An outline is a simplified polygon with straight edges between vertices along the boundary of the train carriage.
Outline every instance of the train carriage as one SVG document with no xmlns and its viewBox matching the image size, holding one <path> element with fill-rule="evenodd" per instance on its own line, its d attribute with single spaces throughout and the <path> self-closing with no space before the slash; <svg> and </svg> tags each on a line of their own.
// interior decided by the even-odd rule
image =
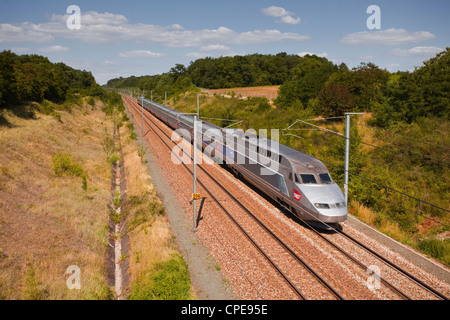
<svg viewBox="0 0 450 320">
<path fill-rule="evenodd" d="M 337 223 L 345 221 L 347 217 L 347 208 L 342 192 L 338 186 L 332 179 L 326 166 L 319 160 L 311 156 L 269 139 L 260 139 L 255 135 L 239 129 L 223 129 L 205 121 L 199 121 L 201 130 L 198 135 L 203 149 L 208 150 L 214 159 L 222 161 L 236 173 L 285 208 L 302 219 L 321 224 Z M 185 137 L 188 141 L 192 141 L 193 127 L 193 117 L 148 100 L 144 99 L 144 108 L 174 129 L 186 129 L 191 136 Z"/>
</svg>

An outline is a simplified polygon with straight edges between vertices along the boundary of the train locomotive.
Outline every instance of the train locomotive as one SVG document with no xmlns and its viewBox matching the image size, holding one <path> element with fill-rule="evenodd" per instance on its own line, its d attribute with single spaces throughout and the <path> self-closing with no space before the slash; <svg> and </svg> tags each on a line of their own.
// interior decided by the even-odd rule
<svg viewBox="0 0 450 320">
<path fill-rule="evenodd" d="M 333 181 L 326 166 L 318 159 L 270 139 L 262 138 L 253 133 L 239 129 L 222 128 L 202 120 L 197 120 L 198 141 L 197 145 L 201 146 L 202 150 L 217 162 L 226 164 L 238 177 L 243 178 L 259 190 L 301 219 L 323 228 L 328 228 L 330 224 L 334 224 L 345 221 L 347 217 L 347 206 L 342 192 L 338 185 Z M 190 142 L 193 135 L 194 117 L 169 108 L 149 100 L 139 98 L 138 103 L 155 116 L 182 135 Z"/>
</svg>

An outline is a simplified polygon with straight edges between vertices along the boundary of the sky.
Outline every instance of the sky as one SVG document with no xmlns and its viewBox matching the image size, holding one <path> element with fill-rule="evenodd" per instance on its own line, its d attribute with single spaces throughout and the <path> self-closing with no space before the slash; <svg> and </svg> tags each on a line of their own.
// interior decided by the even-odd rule
<svg viewBox="0 0 450 320">
<path fill-rule="evenodd" d="M 62 62 L 74 68 L 91 71 L 98 83 L 103 85 L 111 78 L 159 74 L 167 72 L 178 63 L 187 66 L 198 58 L 254 54 L 275 54 L 283 52 L 302 56 L 309 53 L 324 57 L 336 64 L 346 63 L 349 68 L 357 67 L 361 62 L 371 62 L 392 72 L 412 70 L 450 45 L 450 1 L 444 0 L 415 1 L 393 0 L 388 1 L 380 0 L 314 0 L 308 1 L 296 0 L 276 1 L 228 0 L 224 1 L 208 0 L 118 1 L 94 0 L 46 1 L 0 0 L 0 51 L 10 50 L 18 54 L 39 54 L 47 57 L 53 62 Z M 71 5 L 78 6 L 79 12 L 69 9 Z"/>
</svg>

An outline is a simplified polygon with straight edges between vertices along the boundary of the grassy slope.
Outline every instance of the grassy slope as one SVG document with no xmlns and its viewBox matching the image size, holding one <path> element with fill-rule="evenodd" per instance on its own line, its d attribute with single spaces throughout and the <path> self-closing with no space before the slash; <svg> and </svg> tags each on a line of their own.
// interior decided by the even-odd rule
<svg viewBox="0 0 450 320">
<path fill-rule="evenodd" d="M 136 135 L 133 130 L 133 125 L 129 124 L 121 128 L 121 132 L 125 171 L 127 179 L 127 199 L 125 205 L 125 211 L 131 245 L 131 249 L 129 253 L 131 278 L 129 299 L 150 300 L 158 299 L 165 300 L 175 300 L 191 299 L 195 296 L 192 289 L 186 263 L 178 252 L 175 245 L 168 220 L 165 214 L 163 205 L 157 194 L 147 170 L 144 149 L 135 139 Z"/>
<path fill-rule="evenodd" d="M 35 111 L 34 117 L 29 117 L 29 108 L 22 108 L 19 117 L 9 111 L 1 110 L 0 141 L 0 299 L 109 299 L 113 291 L 107 286 L 105 259 L 108 237 L 111 168 L 103 147 L 105 137 L 112 136 L 113 118 L 100 111 L 102 104 L 97 101 L 98 106 L 94 108 L 86 103 L 81 107 L 74 106 L 71 112 L 60 111 L 55 115 L 45 115 Z M 128 188 L 128 220 L 131 246 L 130 261 L 131 285 L 139 287 L 144 296 L 166 261 L 176 260 L 182 268 L 185 264 L 177 253 L 163 208 L 156 194 L 145 166 L 138 154 L 137 141 L 131 138 L 130 124 L 125 123 L 121 129 Z M 83 189 L 83 181 L 81 176 L 67 174 L 56 176 L 51 157 L 57 153 L 70 154 L 73 162 L 80 165 L 87 178 L 87 188 Z M 65 272 L 70 265 L 77 265 L 81 272 L 81 290 L 68 290 L 66 283 L 70 275 Z M 184 279 L 189 279 L 186 271 L 181 268 Z"/>
<path fill-rule="evenodd" d="M 109 199 L 110 171 L 106 161 L 102 145 L 106 130 L 112 131 L 112 121 L 101 111 L 85 104 L 84 108 L 73 109 L 72 113 L 61 112 L 61 122 L 55 117 L 37 113 L 33 119 L 20 118 L 4 110 L 3 113 L 11 127 L 0 127 L 0 161 L 1 165 L 0 184 L 0 246 L 2 250 L 2 256 L 0 260 L 0 297 L 8 299 L 88 299 L 107 298 L 108 292 L 104 270 L 104 258 L 107 242 L 108 218 L 106 205 Z M 87 191 L 83 190 L 81 177 L 68 175 L 56 176 L 52 164 L 52 153 L 63 152 L 71 155 L 75 162 L 80 164 L 87 175 Z M 66 284 L 69 275 L 64 273 L 70 265 L 78 265 L 81 270 L 81 290 L 68 290 Z"/>
</svg>

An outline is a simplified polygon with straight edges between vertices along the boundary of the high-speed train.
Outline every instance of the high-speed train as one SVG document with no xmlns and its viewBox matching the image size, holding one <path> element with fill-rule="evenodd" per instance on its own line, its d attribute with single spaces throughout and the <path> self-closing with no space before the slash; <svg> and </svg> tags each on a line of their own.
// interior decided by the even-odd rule
<svg viewBox="0 0 450 320">
<path fill-rule="evenodd" d="M 201 120 L 197 120 L 197 130 L 198 144 L 211 157 L 217 162 L 225 164 L 238 176 L 246 180 L 259 190 L 301 219 L 323 227 L 327 225 L 345 221 L 347 217 L 347 208 L 343 194 L 338 185 L 333 181 L 327 168 L 322 162 L 313 157 L 270 139 L 260 138 L 255 134 L 241 129 L 226 129 Z M 149 100 L 139 98 L 138 103 L 155 116 L 182 135 L 190 142 L 193 136 L 194 117 L 169 108 Z"/>
</svg>

